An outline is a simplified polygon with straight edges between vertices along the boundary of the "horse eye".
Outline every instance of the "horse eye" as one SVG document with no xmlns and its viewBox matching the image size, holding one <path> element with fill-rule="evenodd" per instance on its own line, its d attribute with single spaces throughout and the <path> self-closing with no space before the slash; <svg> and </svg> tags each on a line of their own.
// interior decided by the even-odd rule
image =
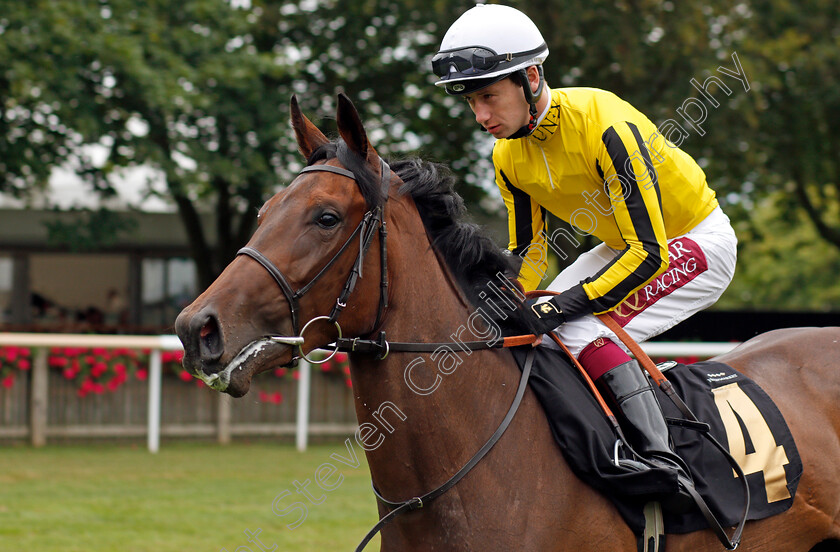
<svg viewBox="0 0 840 552">
<path fill-rule="evenodd" d="M 332 228 L 336 226 L 340 221 L 339 217 L 332 213 L 323 213 L 316 219 L 317 224 L 323 228 Z"/>
</svg>

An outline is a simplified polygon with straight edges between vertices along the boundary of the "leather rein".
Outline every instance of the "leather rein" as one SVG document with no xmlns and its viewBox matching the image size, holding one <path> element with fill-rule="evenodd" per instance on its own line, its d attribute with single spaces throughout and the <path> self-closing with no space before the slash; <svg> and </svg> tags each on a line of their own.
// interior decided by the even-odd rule
<svg viewBox="0 0 840 552">
<path fill-rule="evenodd" d="M 326 362 L 339 351 L 374 354 L 381 361 L 392 352 L 432 353 L 442 347 L 453 343 L 388 342 L 381 331 L 376 339 L 344 338 L 337 320 L 362 274 L 363 259 L 371 245 L 377 229 L 380 237 L 380 295 L 377 315 L 371 333 L 381 326 L 388 304 L 387 254 L 387 234 L 384 213 L 392 173 L 388 164 L 380 158 L 381 175 L 380 182 L 383 204 L 369 209 L 355 229 L 335 254 L 308 284 L 294 291 L 283 273 L 264 255 L 253 247 L 243 247 L 236 253 L 252 258 L 265 268 L 279 286 L 290 307 L 294 336 L 268 336 L 270 341 L 299 347 L 300 357 L 313 364 Z M 384 498 L 373 485 L 373 491 L 377 499 L 391 510 L 370 530 L 355 551 L 361 552 L 378 532 L 400 514 L 419 509 L 449 490 L 474 468 L 501 437 L 514 417 L 523 398 L 534 359 L 535 349 L 531 348 L 526 358 L 516 393 L 507 413 L 497 429 L 472 458 L 445 482 L 433 490 L 404 501 L 391 501 Z M 681 424 L 698 431 L 721 451 L 740 477 L 745 493 L 745 502 L 740 522 L 730 539 L 702 498 L 690 485 L 686 487 L 714 532 L 726 549 L 733 550 L 738 546 L 747 517 L 750 500 L 745 478 L 741 469 L 725 448 L 709 434 L 708 425 L 700 422 L 676 394 L 667 380 L 631 338 L 605 316 L 601 319 L 630 347 L 649 372 L 687 418 Z M 299 325 L 300 298 L 310 291 L 326 272 L 351 245 L 359 235 L 359 251 L 348 278 L 329 315 L 313 317 L 301 329 Z M 338 335 L 334 342 L 335 349 L 324 359 L 318 360 L 307 357 L 303 350 L 304 334 L 309 325 L 318 320 L 324 320 L 335 325 Z M 485 341 L 457 342 L 458 347 L 469 351 L 537 344 L 541 340 L 532 334 Z M 626 442 L 616 419 L 582 368 L 553 331 L 550 335 L 567 354 L 586 380 L 621 440 Z M 331 165 L 309 165 L 299 173 L 328 172 L 349 178 L 359 183 L 353 171 Z"/>
<path fill-rule="evenodd" d="M 248 256 L 264 267 L 278 285 L 289 305 L 294 336 L 268 336 L 269 340 L 299 348 L 300 357 L 314 364 L 326 362 L 338 351 L 376 354 L 381 361 L 392 352 L 432 353 L 442 346 L 451 346 L 451 343 L 388 342 L 381 331 L 377 339 L 343 338 L 337 320 L 362 274 L 363 258 L 371 246 L 377 227 L 380 235 L 380 295 L 378 311 L 372 332 L 381 325 L 388 303 L 387 254 L 387 234 L 384 216 L 384 205 L 387 201 L 391 175 L 390 166 L 380 158 L 381 175 L 380 184 L 383 196 L 383 204 L 369 209 L 353 232 L 330 260 L 306 285 L 294 291 L 285 276 L 273 262 L 255 248 L 247 246 L 240 249 L 236 254 Z M 361 552 L 378 532 L 400 514 L 419 509 L 449 490 L 471 471 L 498 441 L 515 416 L 525 392 L 535 353 L 533 348 L 527 356 L 516 393 L 505 417 L 486 443 L 454 474 L 445 482 L 433 490 L 404 501 L 391 501 L 384 498 L 374 486 L 373 491 L 377 499 L 391 509 L 367 534 L 355 550 Z M 349 276 L 329 315 L 313 317 L 301 329 L 299 323 L 300 300 L 350 246 L 359 235 L 359 251 Z M 325 320 L 335 325 L 339 334 L 334 343 L 335 348 L 327 358 L 320 360 L 308 358 L 303 350 L 304 334 L 309 325 L 318 320 Z M 471 351 L 534 344 L 539 340 L 535 335 L 522 335 L 487 341 L 457 342 L 458 347 Z M 322 164 L 306 166 L 300 173 L 327 172 L 340 175 L 358 181 L 354 173 L 344 168 Z"/>
</svg>

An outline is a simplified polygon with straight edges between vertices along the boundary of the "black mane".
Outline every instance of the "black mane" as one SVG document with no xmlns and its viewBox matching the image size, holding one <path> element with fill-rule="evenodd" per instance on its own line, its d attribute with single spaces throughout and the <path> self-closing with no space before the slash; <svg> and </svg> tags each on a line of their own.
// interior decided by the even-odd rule
<svg viewBox="0 0 840 552">
<path fill-rule="evenodd" d="M 415 158 L 394 162 L 391 167 L 404 183 L 399 192 L 409 194 L 413 199 L 432 243 L 455 277 L 471 303 L 499 325 L 506 336 L 515 333 L 529 333 L 527 325 L 523 320 L 519 293 L 512 290 L 518 271 L 518 258 L 501 249 L 480 226 L 461 220 L 466 213 L 464 202 L 454 189 L 455 179 L 448 167 Z"/>
<path fill-rule="evenodd" d="M 515 279 L 518 271 L 518 259 L 498 247 L 478 225 L 462 221 L 466 211 L 463 200 L 454 189 L 455 178 L 446 166 L 414 158 L 390 161 L 391 170 L 405 183 L 398 192 L 410 195 L 413 199 L 432 243 L 472 304 L 500 326 L 504 334 L 529 332 L 523 320 L 518 293 L 511 291 L 511 281 Z M 360 189 L 369 207 L 380 206 L 383 200 L 378 179 L 372 172 L 364 159 L 354 153 L 341 141 L 321 146 L 309 157 L 308 164 L 335 157 L 356 175 Z"/>
</svg>

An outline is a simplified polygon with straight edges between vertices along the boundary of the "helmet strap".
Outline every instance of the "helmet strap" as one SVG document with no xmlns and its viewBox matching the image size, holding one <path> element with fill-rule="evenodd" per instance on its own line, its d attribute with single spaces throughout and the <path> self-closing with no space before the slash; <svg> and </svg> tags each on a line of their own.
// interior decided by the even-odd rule
<svg viewBox="0 0 840 552">
<path fill-rule="evenodd" d="M 529 121 L 507 139 L 515 139 L 529 136 L 537 128 L 538 117 L 536 105 L 542 95 L 544 88 L 544 75 L 542 65 L 536 65 L 539 76 L 539 83 L 536 95 L 531 89 L 527 73 L 527 68 L 519 69 L 516 74 L 522 85 L 525 98 L 529 105 Z"/>
</svg>

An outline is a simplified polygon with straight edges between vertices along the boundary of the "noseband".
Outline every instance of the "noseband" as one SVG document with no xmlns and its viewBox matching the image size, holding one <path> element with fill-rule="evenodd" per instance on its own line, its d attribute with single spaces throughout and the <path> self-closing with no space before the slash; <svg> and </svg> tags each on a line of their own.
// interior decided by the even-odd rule
<svg viewBox="0 0 840 552">
<path fill-rule="evenodd" d="M 404 351 L 433 352 L 446 343 L 398 343 L 390 344 L 386 341 L 384 332 L 380 332 L 380 340 L 342 339 L 341 332 L 337 319 L 362 273 L 364 256 L 371 245 L 374 233 L 378 226 L 380 238 L 381 272 L 379 309 L 371 333 L 379 327 L 388 304 L 386 231 L 384 217 L 384 205 L 387 200 L 391 174 L 390 167 L 381 159 L 381 186 L 383 197 L 382 205 L 369 209 L 364 215 L 360 223 L 336 253 L 308 284 L 294 292 L 285 275 L 267 258 L 253 247 L 245 246 L 236 254 L 249 256 L 263 266 L 279 286 L 290 307 L 294 336 L 274 336 L 267 338 L 272 341 L 298 347 L 301 357 L 311 363 L 327 362 L 339 349 L 377 352 L 382 360 L 391 349 Z M 373 487 L 377 499 L 391 509 L 368 533 L 357 548 L 357 552 L 362 551 L 370 540 L 387 524 L 401 514 L 421 508 L 456 485 L 484 457 L 500 438 L 510 424 L 524 395 L 534 356 L 533 347 L 527 358 L 514 399 L 504 419 L 492 436 L 473 457 L 444 483 L 428 493 L 400 502 L 388 501 Z M 337 260 L 358 235 L 360 236 L 359 253 L 342 291 L 328 316 L 318 316 L 311 319 L 299 330 L 299 301 L 315 284 Z M 335 341 L 335 350 L 324 360 L 314 360 L 307 357 L 303 352 L 304 334 L 309 325 L 318 320 L 325 320 L 334 324 L 338 331 L 338 337 Z M 487 349 L 534 342 L 535 336 L 528 335 L 491 341 L 461 342 L 458 344 L 470 350 Z M 358 181 L 355 174 L 347 169 L 323 164 L 307 166 L 300 173 L 323 171 L 337 174 Z"/>
<path fill-rule="evenodd" d="M 318 320 L 324 320 L 335 325 L 338 332 L 338 339 L 342 338 L 340 326 L 337 320 L 357 282 L 362 276 L 364 257 L 372 243 L 375 232 L 378 228 L 380 239 L 381 266 L 379 306 L 375 322 L 371 331 L 379 327 L 388 304 L 387 293 L 387 284 L 386 240 L 387 234 L 384 216 L 384 204 L 387 200 L 391 174 L 390 167 L 385 161 L 380 159 L 381 175 L 380 183 L 383 197 L 382 204 L 368 210 L 356 228 L 337 252 L 309 282 L 295 292 L 283 273 L 268 258 L 255 248 L 248 246 L 241 248 L 236 254 L 250 257 L 264 267 L 278 285 L 289 305 L 294 336 L 272 336 L 268 338 L 272 341 L 298 347 L 301 357 L 312 363 L 327 362 L 338 350 L 338 346 L 327 358 L 320 360 L 307 358 L 303 350 L 304 333 L 310 324 Z M 300 299 L 305 295 L 350 246 L 359 235 L 359 251 L 351 271 L 340 294 L 328 316 L 317 316 L 308 321 L 301 330 L 299 323 Z M 347 169 L 324 164 L 307 166 L 299 173 L 320 172 L 327 172 L 340 175 L 358 182 L 356 175 Z"/>
</svg>

